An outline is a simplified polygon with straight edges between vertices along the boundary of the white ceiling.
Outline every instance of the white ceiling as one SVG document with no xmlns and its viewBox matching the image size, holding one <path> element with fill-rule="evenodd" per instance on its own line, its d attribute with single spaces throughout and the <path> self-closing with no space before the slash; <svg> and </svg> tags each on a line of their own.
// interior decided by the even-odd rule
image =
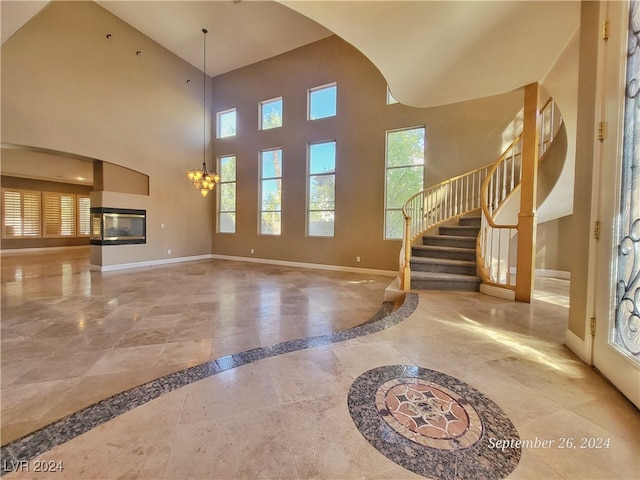
<svg viewBox="0 0 640 480">
<path fill-rule="evenodd" d="M 284 0 L 279 2 L 242 0 L 158 1 L 99 1 L 97 3 L 175 54 L 197 67 L 202 68 L 203 40 L 202 28 L 207 28 L 207 73 L 213 76 L 257 62 L 326 37 L 335 33 L 360 50 L 381 70 L 396 98 L 403 103 L 415 106 L 433 106 L 504 93 L 542 79 L 579 26 L 580 1 L 561 1 L 446 1 L 424 0 L 408 1 Z M 1 1 L 1 30 L 3 43 L 46 5 L 47 1 Z"/>
<path fill-rule="evenodd" d="M 579 27 L 581 2 L 575 0 L 561 1 L 524 1 L 520 0 L 500 1 L 473 0 L 469 1 L 316 1 L 282 0 L 283 4 L 317 21 L 357 48 L 375 64 L 385 77 L 395 98 L 405 104 L 423 107 L 442 105 L 505 93 L 542 79 Z"/>
<path fill-rule="evenodd" d="M 203 28 L 207 28 L 207 74 L 211 76 L 219 75 L 263 60 L 330 36 L 331 32 L 315 22 L 276 2 L 270 1 L 247 1 L 235 2 L 231 0 L 205 1 L 110 1 L 99 0 L 95 2 L 175 54 L 201 70 L 203 66 Z"/>
<path fill-rule="evenodd" d="M 198 0 L 194 1 L 131 1 L 97 0 L 95 2 L 173 53 L 202 70 L 203 64 L 203 28 L 207 29 L 207 75 L 214 76 L 255 63 L 327 37 L 334 34 L 312 20 L 277 2 L 269 1 Z M 3 43 L 49 2 L 45 1 L 2 1 L 2 39 Z"/>
</svg>

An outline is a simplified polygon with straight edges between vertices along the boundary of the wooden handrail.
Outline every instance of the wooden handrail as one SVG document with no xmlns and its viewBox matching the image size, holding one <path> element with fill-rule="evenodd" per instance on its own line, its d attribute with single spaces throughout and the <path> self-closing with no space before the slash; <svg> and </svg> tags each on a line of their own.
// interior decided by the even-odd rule
<svg viewBox="0 0 640 480">
<path fill-rule="evenodd" d="M 496 188 L 493 184 L 495 178 L 499 176 L 497 173 L 503 164 L 511 159 L 515 159 L 512 151 L 522 139 L 519 135 L 514 141 L 493 165 L 487 175 L 482 191 L 482 216 L 481 231 L 478 239 L 476 253 L 479 273 L 483 283 L 509 289 L 515 290 L 516 285 L 511 283 L 512 275 L 510 262 L 511 250 L 509 243 L 512 236 L 518 232 L 518 225 L 496 223 L 496 217 L 520 187 L 520 181 L 507 192 L 503 191 L 498 204 L 490 207 L 490 202 L 494 200 L 492 193 Z M 559 115 L 559 123 L 555 126 L 555 102 L 550 97 L 539 112 L 541 120 L 538 126 L 540 139 L 544 142 L 547 137 L 549 145 L 554 142 L 554 137 L 563 121 Z M 539 149 L 540 160 L 546 156 L 547 149 Z M 548 109 L 551 123 L 545 124 L 544 119 Z M 550 125 L 549 134 L 545 135 L 546 125 Z M 498 257 L 492 256 L 497 249 Z M 503 246 L 506 251 L 506 255 L 502 250 Z M 515 166 L 511 166 L 514 172 Z"/>
<path fill-rule="evenodd" d="M 520 174 L 520 152 L 518 147 L 523 135 L 518 135 L 495 162 L 445 180 L 429 187 L 411 196 L 403 205 L 404 229 L 403 241 L 399 259 L 401 287 L 405 290 L 410 290 L 410 270 L 411 246 L 414 240 L 436 226 L 480 208 L 483 223 L 477 244 L 478 271 L 484 283 L 510 288 L 515 287 L 494 281 L 487 273 L 483 242 L 490 231 L 499 230 L 517 233 L 518 226 L 511 224 L 500 224 L 496 222 L 496 217 L 520 187 L 520 179 L 515 180 L 515 176 Z M 552 143 L 556 130 L 554 114 L 550 114 L 551 118 L 551 126 L 548 143 Z M 548 108 L 555 108 L 555 104 L 550 97 L 540 111 L 541 117 Z M 510 170 L 498 171 L 505 162 L 511 162 Z M 494 177 L 498 178 L 502 184 L 495 186 Z M 511 277 L 507 266 L 506 278 Z M 538 128 L 544 128 L 543 122 Z M 500 243 L 505 238 L 499 238 Z M 476 186 L 478 179 L 480 183 Z"/>
</svg>

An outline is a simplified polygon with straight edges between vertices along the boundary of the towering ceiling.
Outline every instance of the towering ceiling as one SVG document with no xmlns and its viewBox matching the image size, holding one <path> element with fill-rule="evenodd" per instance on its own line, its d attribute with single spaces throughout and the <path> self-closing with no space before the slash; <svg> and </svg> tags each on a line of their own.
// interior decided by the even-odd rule
<svg viewBox="0 0 640 480">
<path fill-rule="evenodd" d="M 325 0 L 316 1 L 284 0 L 280 2 L 241 0 L 165 1 L 118 1 L 98 0 L 97 3 L 172 52 L 197 67 L 202 68 L 202 28 L 209 29 L 207 64 L 207 73 L 213 76 L 254 63 L 323 38 L 335 33 L 356 47 L 378 67 L 387 80 L 395 97 L 403 103 L 416 106 L 434 106 L 503 93 L 541 79 L 579 26 L 580 1 L 429 1 L 359 1 Z M 2 39 L 3 43 L 27 21 L 49 2 L 43 1 L 2 1 Z"/>
</svg>

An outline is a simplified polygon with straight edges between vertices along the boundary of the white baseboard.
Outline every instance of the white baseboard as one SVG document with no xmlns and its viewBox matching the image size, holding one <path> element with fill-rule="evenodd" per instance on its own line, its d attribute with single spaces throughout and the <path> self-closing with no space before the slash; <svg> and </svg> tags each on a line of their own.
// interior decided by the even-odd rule
<svg viewBox="0 0 640 480">
<path fill-rule="evenodd" d="M 515 291 L 510 289 L 498 287 L 493 285 L 481 284 L 480 287 L 480 292 L 487 295 L 508 300 L 515 301 Z"/>
<path fill-rule="evenodd" d="M 401 302 L 406 296 L 406 292 L 400 288 L 400 281 L 398 276 L 396 276 L 389 285 L 385 288 L 385 301 L 397 302 Z"/>
<path fill-rule="evenodd" d="M 244 257 L 212 254 L 206 254 L 195 256 L 183 257 L 118 264 L 102 266 L 91 265 L 91 269 L 104 272 L 136 268 L 141 268 L 167 264 L 210 259 L 228 260 L 237 261 L 304 268 L 369 274 L 385 276 L 396 276 L 398 271 L 393 271 L 361 268 L 335 265 L 329 265 L 308 263 Z"/>
<path fill-rule="evenodd" d="M 386 276 L 397 276 L 399 272 L 386 270 L 370 269 L 355 267 L 309 263 L 255 258 L 212 254 L 211 258 L 223 260 L 228 260 L 275 265 L 314 269 L 368 274 Z"/>
<path fill-rule="evenodd" d="M 579 338 L 576 334 L 569 330 L 566 330 L 565 335 L 565 345 L 584 362 L 590 366 L 592 363 L 591 354 L 593 341 L 591 335 L 586 335 L 586 340 Z"/>
<path fill-rule="evenodd" d="M 213 257 L 209 254 L 202 255 L 183 257 L 179 257 L 167 259 L 163 259 L 146 261 L 100 266 L 96 265 L 91 265 L 89 269 L 104 272 L 128 269 L 149 267 L 154 266 L 177 263 L 210 259 Z"/>
</svg>

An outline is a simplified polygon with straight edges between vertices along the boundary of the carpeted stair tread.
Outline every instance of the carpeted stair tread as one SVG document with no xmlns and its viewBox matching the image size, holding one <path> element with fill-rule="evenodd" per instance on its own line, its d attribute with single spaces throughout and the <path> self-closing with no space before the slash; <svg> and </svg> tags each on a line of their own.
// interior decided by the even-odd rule
<svg viewBox="0 0 640 480">
<path fill-rule="evenodd" d="M 481 280 L 478 276 L 427 272 L 412 271 L 411 280 L 412 289 L 421 290 L 435 290 L 458 291 L 479 291 Z"/>
<path fill-rule="evenodd" d="M 465 254 L 469 253 L 473 253 L 475 256 L 475 248 L 454 247 L 431 245 L 415 245 L 411 248 L 415 251 L 422 252 L 427 252 L 431 251 L 438 252 L 449 252 Z"/>
<path fill-rule="evenodd" d="M 465 226 L 448 226 L 439 228 L 440 236 L 471 237 L 476 238 L 480 230 L 480 226 L 470 225 Z"/>
<path fill-rule="evenodd" d="M 461 226 L 476 226 L 480 227 L 481 223 L 481 217 L 479 216 L 467 216 L 465 217 L 461 217 L 458 221 Z"/>
<path fill-rule="evenodd" d="M 415 263 L 421 263 L 425 264 L 430 263 L 444 265 L 454 265 L 471 266 L 475 267 L 477 262 L 471 261 L 460 260 L 452 259 L 448 259 L 429 257 L 424 257 L 412 256 L 410 260 L 412 264 Z"/>
<path fill-rule="evenodd" d="M 412 256 L 410 260 L 412 272 L 424 272 L 445 273 L 467 275 L 476 275 L 477 268 L 476 263 L 473 259 L 475 254 L 471 252 L 465 256 L 459 255 L 454 255 L 448 258 L 439 258 L 435 256 L 427 256 L 423 257 L 417 256 Z"/>
<path fill-rule="evenodd" d="M 481 280 L 476 274 L 476 247 L 477 237 L 480 230 L 480 217 L 463 217 L 458 220 L 458 225 L 448 225 L 440 226 L 436 235 L 423 235 L 421 244 L 412 245 L 411 268 L 411 289 L 423 290 L 474 291 L 479 291 Z"/>
<path fill-rule="evenodd" d="M 432 235 L 424 236 L 422 240 L 431 239 L 456 240 L 460 240 L 464 241 L 466 240 L 471 241 L 475 241 L 477 236 L 477 235 L 472 236 L 450 235 L 445 235 L 442 234 L 438 235 Z"/>
</svg>

